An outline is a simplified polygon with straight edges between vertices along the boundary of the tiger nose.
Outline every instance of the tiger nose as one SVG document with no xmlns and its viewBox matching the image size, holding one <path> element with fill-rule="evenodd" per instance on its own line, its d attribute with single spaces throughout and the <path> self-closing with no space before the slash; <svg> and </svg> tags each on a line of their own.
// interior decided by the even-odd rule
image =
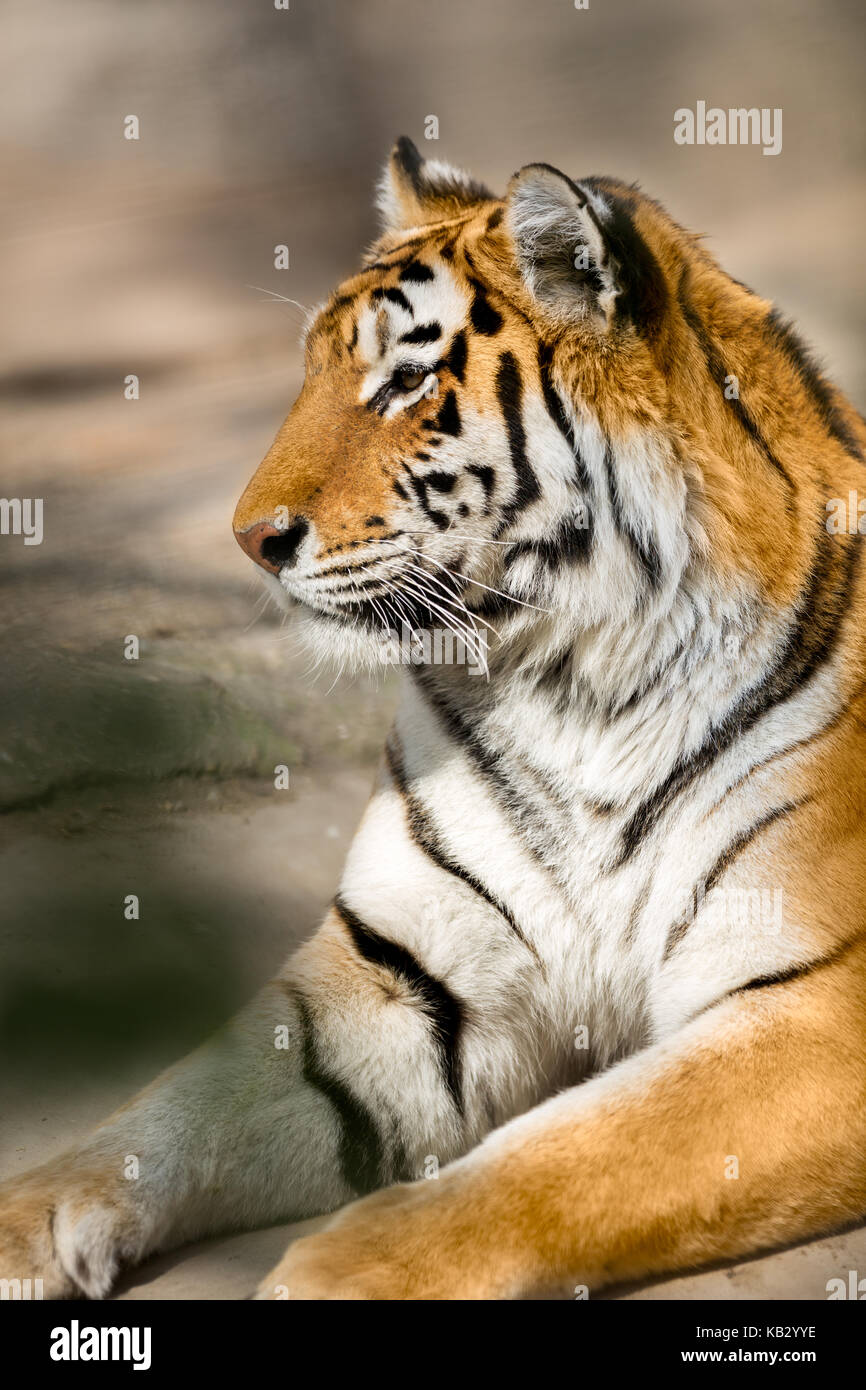
<svg viewBox="0 0 866 1390">
<path fill-rule="evenodd" d="M 235 530 L 235 536 L 242 549 L 253 561 L 269 572 L 277 575 L 283 567 L 295 565 L 299 548 L 309 529 L 309 523 L 303 518 L 298 517 L 287 527 L 279 528 L 268 522 L 260 522 L 244 530 Z"/>
</svg>

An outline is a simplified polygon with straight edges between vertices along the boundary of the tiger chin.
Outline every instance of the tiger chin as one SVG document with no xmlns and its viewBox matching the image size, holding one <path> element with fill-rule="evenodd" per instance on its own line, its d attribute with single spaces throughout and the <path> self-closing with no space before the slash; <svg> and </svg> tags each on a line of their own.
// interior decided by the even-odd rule
<svg viewBox="0 0 866 1390">
<path fill-rule="evenodd" d="M 74 1150 L 1 1191 L 0 1276 L 43 1278 L 46 1295 L 107 1295 L 121 1266 L 203 1235 L 334 1212 L 322 1232 L 294 1243 L 258 1288 L 259 1299 L 505 1299 L 599 1288 L 735 1258 L 839 1228 L 866 1213 L 866 577 L 858 528 L 827 528 L 828 506 L 865 488 L 863 423 L 770 304 L 736 281 L 650 197 L 611 178 L 574 179 L 543 163 L 520 169 L 503 197 L 399 140 L 379 188 L 383 235 L 307 327 L 303 391 L 236 507 L 236 537 L 279 596 L 300 606 L 337 659 L 379 651 L 389 629 L 483 641 L 484 679 L 459 660 L 409 662 L 377 782 L 323 924 L 215 1041 L 165 1073 Z M 139 1181 L 123 1176 L 128 1153 L 139 1156 Z"/>
</svg>

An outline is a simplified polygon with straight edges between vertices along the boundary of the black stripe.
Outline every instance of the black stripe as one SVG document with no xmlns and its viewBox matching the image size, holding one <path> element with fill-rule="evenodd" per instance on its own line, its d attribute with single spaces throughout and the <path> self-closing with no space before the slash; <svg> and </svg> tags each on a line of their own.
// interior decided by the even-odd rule
<svg viewBox="0 0 866 1390">
<path fill-rule="evenodd" d="M 388 287 L 381 291 L 381 296 L 398 306 L 414 317 L 414 312 L 411 303 L 403 292 L 398 287 Z M 376 297 L 379 292 L 374 290 L 371 298 Z"/>
<path fill-rule="evenodd" d="M 584 517 L 566 519 L 559 526 L 549 545 L 542 545 L 542 556 L 552 568 L 554 563 L 585 564 L 590 558 L 593 543 L 594 531 L 592 514 L 587 510 L 585 516 L 586 524 L 582 524 Z"/>
<path fill-rule="evenodd" d="M 439 493 L 448 494 L 453 491 L 457 480 L 457 475 L 440 470 L 435 470 L 424 475 L 424 482 L 428 488 L 432 488 Z"/>
<path fill-rule="evenodd" d="M 503 316 L 490 304 L 485 287 L 478 281 L 470 277 L 469 282 L 473 290 L 473 297 L 470 309 L 470 318 L 472 326 L 476 332 L 484 336 L 494 336 L 501 330 L 503 323 Z"/>
<path fill-rule="evenodd" d="M 492 466 L 472 463 L 467 466 L 466 471 L 480 481 L 485 493 L 485 514 L 489 511 L 490 503 L 495 484 L 495 473 Z"/>
<path fill-rule="evenodd" d="M 866 681 L 863 681 L 846 697 L 842 705 L 821 727 L 778 750 L 751 767 L 726 789 L 721 800 L 726 798 L 756 772 L 788 756 L 793 752 L 819 740 L 831 733 L 849 716 L 853 707 L 866 693 Z M 720 802 L 716 802 L 709 810 L 715 810 Z"/>
<path fill-rule="evenodd" d="M 330 566 L 319 571 L 319 577 L 330 579 L 335 576 L 342 577 L 352 574 L 369 572 L 373 566 L 380 565 L 383 561 L 387 562 L 390 557 L 377 556 L 372 561 L 367 558 L 355 563 L 349 563 Z M 376 541 L 383 539 L 395 539 L 405 533 L 398 531 L 391 532 L 385 537 L 370 538 Z M 373 518 L 367 520 L 366 525 L 382 524 L 381 518 Z"/>
<path fill-rule="evenodd" d="M 393 589 L 389 587 L 388 582 L 375 575 L 365 579 L 354 579 L 346 584 L 333 586 L 328 589 L 325 596 L 331 603 L 344 596 L 351 598 L 362 594 L 371 593 L 376 598 L 380 593 L 385 597 L 393 597 Z M 355 568 L 370 569 L 369 565 Z M 390 604 L 386 604 L 385 608 L 390 608 Z"/>
<path fill-rule="evenodd" d="M 341 1081 L 325 1069 L 318 1053 L 315 1028 L 307 1001 L 296 987 L 286 984 L 285 988 L 296 1005 L 301 1018 L 303 1079 L 324 1095 L 336 1111 L 340 1124 L 339 1158 L 342 1177 L 359 1196 L 369 1192 L 391 1179 L 385 1161 L 381 1137 L 371 1114 Z"/>
<path fill-rule="evenodd" d="M 424 344 L 437 341 L 442 335 L 442 329 L 438 322 L 432 321 L 428 323 L 417 325 L 411 330 L 400 337 L 400 343 L 409 344 Z"/>
<path fill-rule="evenodd" d="M 543 855 L 527 832 L 528 823 L 533 816 L 532 808 L 520 797 L 511 782 L 501 769 L 498 757 L 489 751 L 478 735 L 443 691 L 437 688 L 434 675 L 429 667 L 412 665 L 408 670 L 442 724 L 447 734 L 460 745 L 474 764 L 478 774 L 489 787 L 529 852 L 542 867 L 548 868 Z M 543 825 L 538 828 L 541 838 L 549 839 L 547 828 Z M 479 613 L 483 611 L 480 606 L 469 610 Z M 497 602 L 499 596 L 491 595 L 493 602 Z"/>
<path fill-rule="evenodd" d="M 428 519 L 440 530 L 444 530 L 450 525 L 450 518 L 446 513 L 431 506 L 427 491 L 426 480 L 415 476 L 407 465 L 403 465 L 419 506 Z"/>
<path fill-rule="evenodd" d="M 637 808 L 624 830 L 617 867 L 627 861 L 675 798 L 775 706 L 783 703 L 797 693 L 831 657 L 837 645 L 855 581 L 861 550 L 856 538 L 843 542 L 841 537 L 830 537 L 819 519 L 815 555 L 809 581 L 803 593 L 795 621 L 784 646 L 764 680 L 746 692 L 719 724 L 713 728 L 699 749 L 680 760 L 662 784 Z M 842 548 L 845 553 L 835 562 Z"/>
<path fill-rule="evenodd" d="M 400 282 L 423 283 L 435 279 L 433 270 L 428 266 L 414 258 L 406 264 L 401 271 L 399 276 Z"/>
<path fill-rule="evenodd" d="M 464 381 L 467 357 L 467 348 L 466 337 L 463 331 L 458 331 L 453 340 L 449 353 L 443 360 L 443 364 L 453 375 L 460 384 Z"/>
<path fill-rule="evenodd" d="M 838 396 L 834 388 L 823 375 L 803 342 L 795 332 L 792 325 L 783 319 L 778 309 L 773 308 L 767 316 L 765 324 L 774 344 L 783 352 L 810 398 L 825 428 L 852 456 L 861 461 L 863 457 L 861 446 L 840 409 Z"/>
<path fill-rule="evenodd" d="M 508 908 L 483 885 L 471 872 L 458 862 L 444 849 L 428 815 L 421 803 L 410 790 L 402 758 L 390 739 L 386 746 L 386 758 L 392 778 L 405 803 L 409 830 L 415 844 L 440 868 L 458 879 L 469 887 L 503 917 L 513 932 L 525 947 L 537 958 L 537 953 L 526 937 Z"/>
<path fill-rule="evenodd" d="M 807 803 L 811 799 L 807 797 L 798 802 L 788 802 L 770 811 L 760 818 L 750 827 L 738 834 L 729 846 L 719 857 L 707 875 L 704 882 L 704 891 L 707 895 L 743 852 L 762 831 Z"/>
<path fill-rule="evenodd" d="M 792 966 L 784 970 L 755 978 L 742 985 L 730 990 L 700 1010 L 697 1017 L 729 999 L 748 992 L 787 984 L 801 979 L 818 970 L 835 964 L 862 941 L 862 937 L 856 937 L 843 943 L 825 955 L 799 965 Z"/>
<path fill-rule="evenodd" d="M 799 802 L 788 802 L 768 812 L 736 836 L 717 859 L 709 871 L 699 882 L 692 894 L 692 902 L 697 902 L 698 890 L 702 887 L 704 900 L 738 858 L 766 828 L 782 819 L 806 803 L 810 798 L 805 798 Z M 667 962 L 686 935 L 691 922 L 690 917 L 675 922 L 669 930 L 662 958 L 663 963 Z"/>
<path fill-rule="evenodd" d="M 541 540 L 515 542 L 506 551 L 504 563 L 508 566 L 521 557 L 528 555 L 535 557 L 552 570 L 557 569 L 563 564 L 584 564 L 588 562 L 592 549 L 594 531 L 591 513 L 587 509 L 585 525 L 581 525 L 582 517 L 568 518 L 560 522 L 553 535 Z"/>
<path fill-rule="evenodd" d="M 382 251 L 382 257 L 391 257 L 407 250 L 421 248 L 429 242 L 429 232 L 425 229 L 407 238 L 403 241 Z M 363 272 L 372 268 L 375 262 L 362 267 Z M 401 265 L 403 261 L 390 262 L 391 266 Z"/>
<path fill-rule="evenodd" d="M 457 403 L 456 392 L 452 389 L 448 389 L 438 414 L 434 420 L 425 420 L 421 422 L 425 429 L 436 431 L 440 433 L 459 437 L 462 429 L 462 423 Z"/>
<path fill-rule="evenodd" d="M 325 307 L 322 316 L 323 320 L 329 320 L 333 318 L 339 310 L 354 302 L 356 298 L 356 293 L 349 294 L 335 294 Z"/>
<path fill-rule="evenodd" d="M 545 405 L 551 418 L 567 442 L 575 460 L 575 480 L 579 488 L 585 492 L 590 490 L 591 482 L 587 468 L 576 441 L 560 396 L 553 383 L 552 374 L 553 349 L 549 344 L 540 341 L 538 352 L 539 373 Z"/>
<path fill-rule="evenodd" d="M 739 397 L 728 398 L 725 394 L 726 379 L 731 373 L 703 320 L 690 300 L 688 293 L 690 270 L 685 267 L 679 281 L 678 299 L 685 320 L 695 336 L 703 354 L 709 374 L 719 388 L 722 401 L 729 406 L 741 427 L 756 445 L 773 468 L 783 479 L 792 495 L 796 494 L 797 488 L 793 478 L 765 438 L 756 421 Z"/>
<path fill-rule="evenodd" d="M 610 440 L 605 440 L 604 465 L 613 520 L 616 531 L 628 544 L 638 565 L 643 572 L 651 589 L 655 591 L 660 587 L 662 576 L 661 560 L 657 547 L 651 538 L 642 538 L 633 528 L 623 512 L 618 480 L 616 474 L 614 453 Z"/>
<path fill-rule="evenodd" d="M 374 272 L 387 272 L 395 270 L 409 264 L 411 256 L 396 256 L 394 260 L 377 259 L 361 267 L 360 275 Z M 391 251 L 385 251 L 384 256 L 395 255 L 400 248 L 396 247 Z M 410 245 L 420 245 L 424 239 L 415 239 Z"/>
<path fill-rule="evenodd" d="M 485 592 L 482 597 L 475 601 L 467 603 L 467 609 L 472 614 L 492 621 L 508 616 L 518 616 L 525 611 L 525 605 L 519 601 L 501 592 Z"/>
<path fill-rule="evenodd" d="M 334 903 L 335 910 L 348 931 L 359 954 L 372 964 L 385 969 L 406 982 L 422 1004 L 431 1026 L 445 1085 L 459 1112 L 463 1112 L 460 1075 L 459 1039 L 464 1020 L 464 1006 L 442 982 L 429 975 L 406 948 L 382 936 L 367 925 L 348 907 L 339 894 Z"/>
<path fill-rule="evenodd" d="M 769 975 L 758 977 L 732 991 L 731 994 L 736 994 L 748 991 L 787 983 L 800 978 L 817 968 L 828 963 L 825 958 L 819 958 L 807 964 Z"/>
<path fill-rule="evenodd" d="M 497 530 L 498 536 L 520 512 L 541 495 L 537 480 L 526 453 L 526 437 L 522 417 L 523 384 L 517 360 L 509 350 L 500 356 L 496 379 L 496 392 L 507 430 L 511 460 L 515 475 L 516 488 L 514 499 L 505 506 Z"/>
</svg>

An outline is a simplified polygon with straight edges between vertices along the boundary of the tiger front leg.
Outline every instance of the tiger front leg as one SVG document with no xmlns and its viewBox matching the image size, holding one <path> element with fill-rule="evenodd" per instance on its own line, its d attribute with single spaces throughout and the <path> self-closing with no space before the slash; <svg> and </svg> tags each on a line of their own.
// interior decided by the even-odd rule
<svg viewBox="0 0 866 1390">
<path fill-rule="evenodd" d="M 274 982 L 214 1039 L 163 1074 L 107 1120 L 77 1148 L 20 1177 L 0 1185 L 0 1278 L 41 1280 L 45 1298 L 73 1296 L 105 1297 L 122 1267 L 135 1264 L 153 1252 L 205 1235 L 329 1209 L 355 1194 L 343 1182 L 336 1161 L 330 1171 L 321 1156 L 327 1153 L 332 1122 L 324 1101 L 318 1106 L 309 1098 L 303 1079 L 301 1030 L 298 1015 L 282 984 Z"/>
<path fill-rule="evenodd" d="M 0 1187 L 0 1278 L 42 1278 L 45 1297 L 107 1295 L 120 1269 L 154 1252 L 221 1231 L 250 1228 L 330 1211 L 380 1185 L 411 1176 L 452 1159 L 484 1134 L 488 1111 L 465 1088 L 460 1069 L 461 1005 L 445 984 L 429 975 L 389 926 L 376 932 L 345 908 L 331 912 L 322 927 L 250 1006 L 208 1044 L 167 1072 L 104 1123 L 79 1149 Z"/>
</svg>

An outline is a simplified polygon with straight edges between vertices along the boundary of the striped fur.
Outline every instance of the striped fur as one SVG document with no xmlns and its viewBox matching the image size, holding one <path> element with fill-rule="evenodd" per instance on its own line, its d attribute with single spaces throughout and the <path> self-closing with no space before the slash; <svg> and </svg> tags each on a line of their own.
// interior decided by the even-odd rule
<svg viewBox="0 0 866 1390">
<path fill-rule="evenodd" d="M 218 1044 L 182 1064 L 108 1122 L 67 1167 L 32 1176 L 10 1194 L 9 1247 L 61 1292 L 105 1293 L 120 1259 L 222 1227 L 325 1211 L 393 1182 L 350 1206 L 321 1235 L 297 1244 L 263 1284 L 260 1297 L 503 1297 L 630 1279 L 814 1234 L 866 1211 L 866 1022 L 861 1001 L 866 974 L 866 573 L 859 534 L 829 534 L 826 504 L 866 486 L 864 425 L 768 303 L 730 278 L 651 198 L 609 179 L 573 180 L 544 164 L 519 171 L 504 199 L 399 141 L 382 185 L 385 230 L 358 274 L 341 286 L 307 328 L 305 388 L 237 507 L 235 530 L 317 652 L 365 663 L 389 658 L 391 631 L 461 637 L 472 660 L 410 665 L 377 787 L 350 851 L 338 897 L 324 924 Z M 152 1155 L 153 1184 L 132 1194 L 118 1179 L 120 1153 Z"/>
</svg>

